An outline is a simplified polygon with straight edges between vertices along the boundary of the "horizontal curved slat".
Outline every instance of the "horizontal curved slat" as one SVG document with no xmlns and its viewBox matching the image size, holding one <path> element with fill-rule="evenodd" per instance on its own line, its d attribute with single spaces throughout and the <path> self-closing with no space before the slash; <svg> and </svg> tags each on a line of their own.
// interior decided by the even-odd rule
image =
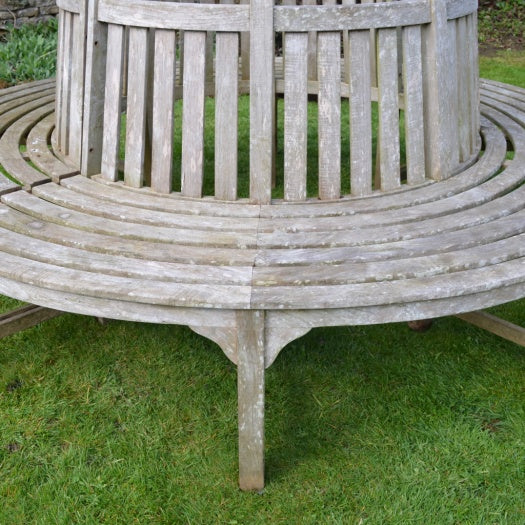
<svg viewBox="0 0 525 525">
<path fill-rule="evenodd" d="M 250 8 L 246 5 L 223 5 L 178 3 L 147 0 L 100 0 L 98 11 L 98 21 L 137 27 L 207 31 L 217 31 L 240 32 L 249 30 L 249 18 Z"/>
<path fill-rule="evenodd" d="M 447 19 L 454 19 L 466 16 L 476 12 L 478 7 L 478 0 L 448 0 L 447 5 Z"/>
<path fill-rule="evenodd" d="M 275 31 L 293 32 L 314 31 L 334 31 L 394 27 L 429 23 L 431 19 L 429 4 L 426 0 L 417 0 L 412 2 L 399 2 L 371 4 L 362 4 L 338 6 L 275 6 L 274 11 L 274 21 Z"/>
</svg>

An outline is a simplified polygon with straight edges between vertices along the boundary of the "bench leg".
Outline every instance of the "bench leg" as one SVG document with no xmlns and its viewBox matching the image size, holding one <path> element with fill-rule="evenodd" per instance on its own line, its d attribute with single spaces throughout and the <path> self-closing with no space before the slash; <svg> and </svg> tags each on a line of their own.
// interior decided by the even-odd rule
<svg viewBox="0 0 525 525">
<path fill-rule="evenodd" d="M 238 414 L 239 436 L 239 483 L 241 490 L 262 490 L 264 486 L 264 426 L 265 364 L 264 311 L 238 311 L 237 316 L 238 384 Z"/>
</svg>

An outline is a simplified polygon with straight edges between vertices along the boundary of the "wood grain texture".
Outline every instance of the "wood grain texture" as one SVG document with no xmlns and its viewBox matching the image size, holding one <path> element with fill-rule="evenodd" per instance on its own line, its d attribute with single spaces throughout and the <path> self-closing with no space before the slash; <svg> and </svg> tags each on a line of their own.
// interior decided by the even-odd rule
<svg viewBox="0 0 525 525">
<path fill-rule="evenodd" d="M 116 181 L 118 177 L 121 120 L 121 98 L 123 74 L 122 73 L 123 67 L 125 39 L 124 27 L 111 24 L 108 28 L 108 49 L 104 105 L 104 131 L 102 149 L 101 175 L 108 180 Z"/>
<path fill-rule="evenodd" d="M 319 187 L 319 198 L 323 200 L 333 200 L 340 197 L 341 189 L 341 139 L 340 76 L 340 32 L 323 32 L 318 35 L 318 70 L 319 84 L 318 107 Z"/>
<path fill-rule="evenodd" d="M 477 311 L 457 315 L 457 317 L 484 330 L 486 330 L 496 335 L 521 346 L 525 346 L 525 328 L 509 322 L 505 320 L 483 311 Z"/>
<path fill-rule="evenodd" d="M 284 75 L 285 79 L 284 150 L 284 198 L 288 201 L 303 201 L 306 197 L 307 158 L 307 105 L 308 101 L 307 90 L 308 60 L 308 33 L 285 33 L 284 38 L 284 46 L 286 58 Z"/>
<path fill-rule="evenodd" d="M 378 33 L 377 53 L 378 57 L 378 87 L 379 91 L 378 102 L 378 115 L 379 119 L 378 132 L 378 137 L 380 164 L 380 188 L 384 191 L 390 191 L 400 186 L 400 149 L 399 126 L 398 85 L 398 77 L 397 34 L 396 29 L 380 29 Z"/>
<path fill-rule="evenodd" d="M 250 21 L 250 127 L 250 198 L 253 203 L 266 204 L 271 201 L 271 186 L 274 157 L 273 145 L 274 141 L 274 106 L 275 102 L 274 83 L 274 51 L 273 0 L 253 0 L 251 4 L 252 15 Z"/>
<path fill-rule="evenodd" d="M 124 178 L 126 184 L 133 187 L 141 187 L 144 181 L 144 164 L 146 137 L 146 96 L 148 65 L 148 29 L 136 28 L 131 28 L 129 36 L 128 91 L 126 115 L 127 113 L 125 153 Z"/>
<path fill-rule="evenodd" d="M 402 38 L 403 42 L 403 74 L 405 117 L 405 139 L 407 170 L 407 182 L 410 186 L 422 183 L 425 178 L 425 158 L 423 104 L 422 52 L 421 35 L 421 28 L 417 26 L 403 28 Z"/>
<path fill-rule="evenodd" d="M 100 0 L 98 15 L 99 20 L 104 22 L 139 27 L 166 29 L 175 29 L 195 31 L 230 31 L 234 32 L 247 31 L 249 27 L 249 6 L 243 5 L 224 5 L 164 2 L 141 0 L 128 0 L 124 3 L 118 0 Z"/>
<path fill-rule="evenodd" d="M 187 197 L 201 197 L 202 193 L 204 150 L 204 106 L 205 84 L 205 54 L 206 32 L 184 31 L 184 38 L 183 118 L 182 127 L 182 175 L 181 190 L 183 195 Z"/>
<path fill-rule="evenodd" d="M 239 35 L 235 33 L 217 33 L 216 38 L 216 53 L 215 108 L 215 195 L 217 199 L 233 201 L 237 199 L 238 126 L 238 83 L 239 69 L 238 65 L 239 47 Z"/>
<path fill-rule="evenodd" d="M 402 3 L 393 2 L 373 4 L 346 5 L 338 6 L 333 5 L 315 6 L 306 5 L 302 6 L 275 6 L 275 30 L 287 32 L 310 31 L 326 31 L 359 30 L 374 28 L 396 27 L 406 25 L 424 24 L 430 22 L 429 6 L 425 0 L 415 0 L 410 2 Z"/>
<path fill-rule="evenodd" d="M 238 311 L 236 315 L 237 319 L 238 359 L 238 396 L 239 460 L 239 485 L 242 490 L 261 490 L 264 486 L 264 420 L 265 386 L 265 317 L 263 311 Z"/>
<path fill-rule="evenodd" d="M 104 96 L 101 87 L 105 85 L 107 38 L 107 25 L 97 21 L 96 16 L 98 5 L 98 0 L 87 0 L 86 56 L 84 102 L 82 130 L 82 145 L 81 172 L 85 177 L 100 173 L 101 169 L 103 132 Z"/>
<path fill-rule="evenodd" d="M 368 195 L 372 190 L 372 134 L 371 111 L 370 82 L 370 37 L 368 31 L 350 32 L 349 38 L 350 56 L 350 94 L 349 98 L 350 112 L 350 138 L 351 194 L 357 196 Z"/>
<path fill-rule="evenodd" d="M 174 97 L 176 54 L 176 35 L 174 31 L 157 29 L 154 36 L 154 70 L 152 112 L 152 151 L 151 174 L 151 185 L 152 189 L 161 193 L 170 193 L 172 186 L 173 139 L 174 117 Z"/>
</svg>

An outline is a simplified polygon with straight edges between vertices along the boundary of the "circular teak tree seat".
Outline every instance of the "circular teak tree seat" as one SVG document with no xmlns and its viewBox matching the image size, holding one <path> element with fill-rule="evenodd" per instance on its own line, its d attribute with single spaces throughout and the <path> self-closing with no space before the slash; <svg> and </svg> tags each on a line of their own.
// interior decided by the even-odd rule
<svg viewBox="0 0 525 525">
<path fill-rule="evenodd" d="M 7 174 L 0 182 L 0 293 L 52 309 L 117 319 L 186 325 L 218 343 L 239 370 L 240 484 L 245 490 L 263 487 L 264 369 L 271 365 L 284 345 L 314 327 L 418 320 L 476 310 L 525 297 L 525 91 L 495 82 L 481 82 L 481 118 L 478 112 L 478 80 L 471 67 L 464 76 L 459 59 L 453 69 L 431 70 L 422 61 L 437 54 L 430 47 L 440 40 L 435 27 L 454 29 L 458 56 L 476 58 L 471 38 L 475 9 L 472 2 L 419 1 L 377 5 L 289 7 L 257 2 L 239 6 L 160 3 L 158 16 L 152 2 L 107 0 L 88 3 L 86 15 L 77 2 L 61 1 L 60 45 L 56 100 L 54 81 L 39 82 L 0 91 L 0 163 Z M 231 116 L 222 106 L 238 100 L 238 93 L 250 92 L 250 195 L 240 198 L 237 189 L 237 104 Z M 318 194 L 307 195 L 304 128 L 308 94 L 316 96 L 318 113 Z M 215 183 L 212 195 L 203 195 L 204 94 L 215 93 Z M 271 198 L 275 96 L 284 95 L 283 197 Z M 350 142 L 350 192 L 341 196 L 340 135 L 341 98 L 349 98 Z M 444 72 L 451 75 L 449 110 L 431 101 L 435 88 L 428 79 L 419 98 L 411 91 L 408 58 L 423 85 L 424 73 L 437 81 Z M 182 152 L 177 154 L 173 139 L 173 99 L 183 96 Z M 236 56 L 246 57 L 238 35 L 251 30 L 251 78 Z M 318 30 L 316 72 L 309 80 L 308 60 L 308 34 Z M 377 146 L 372 163 L 372 102 L 376 98 L 379 117 Z M 274 59 L 274 31 L 284 32 L 284 58 Z M 181 163 L 181 191 L 173 191 L 172 159 Z M 84 49 L 81 28 L 86 30 L 88 51 L 84 65 L 75 62 L 75 51 Z M 377 32 L 379 58 L 372 64 L 370 32 Z M 406 143 L 406 182 L 398 148 L 402 141 Z M 351 73 L 361 63 L 366 64 L 367 78 Z M 250 26 L 250 11 L 264 22 Z M 408 126 L 399 132 L 399 110 Z M 225 13 L 232 17 L 231 26 L 221 26 Z M 181 17 L 167 20 L 163 8 Z M 418 112 L 411 104 L 414 96 L 422 106 Z M 371 81 L 371 70 L 377 71 L 378 86 Z M 363 7 L 370 18 L 357 17 Z M 383 82 L 394 80 L 394 92 Z M 216 31 L 216 39 L 208 42 L 210 31 Z M 202 9 L 202 19 L 191 18 Z M 405 74 L 398 79 L 398 64 Z M 233 75 L 221 77 L 229 67 Z"/>
</svg>

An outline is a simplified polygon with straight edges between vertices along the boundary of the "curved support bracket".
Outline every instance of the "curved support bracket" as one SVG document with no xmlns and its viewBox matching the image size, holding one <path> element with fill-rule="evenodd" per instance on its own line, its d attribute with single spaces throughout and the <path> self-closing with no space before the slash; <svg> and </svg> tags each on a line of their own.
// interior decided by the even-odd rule
<svg viewBox="0 0 525 525">
<path fill-rule="evenodd" d="M 265 343 L 264 347 L 265 357 L 265 368 L 270 367 L 274 362 L 283 348 L 290 342 L 304 335 L 310 331 L 310 327 L 275 327 L 268 323 L 268 317 L 266 317 L 265 328 Z M 207 338 L 218 344 L 230 361 L 238 366 L 237 333 L 237 328 L 233 327 L 207 326 L 194 326 L 189 326 L 194 332 Z"/>
<path fill-rule="evenodd" d="M 236 365 L 238 364 L 237 339 L 237 328 L 227 327 L 201 326 L 189 326 L 194 332 L 207 338 L 218 344 L 227 357 Z"/>
</svg>

